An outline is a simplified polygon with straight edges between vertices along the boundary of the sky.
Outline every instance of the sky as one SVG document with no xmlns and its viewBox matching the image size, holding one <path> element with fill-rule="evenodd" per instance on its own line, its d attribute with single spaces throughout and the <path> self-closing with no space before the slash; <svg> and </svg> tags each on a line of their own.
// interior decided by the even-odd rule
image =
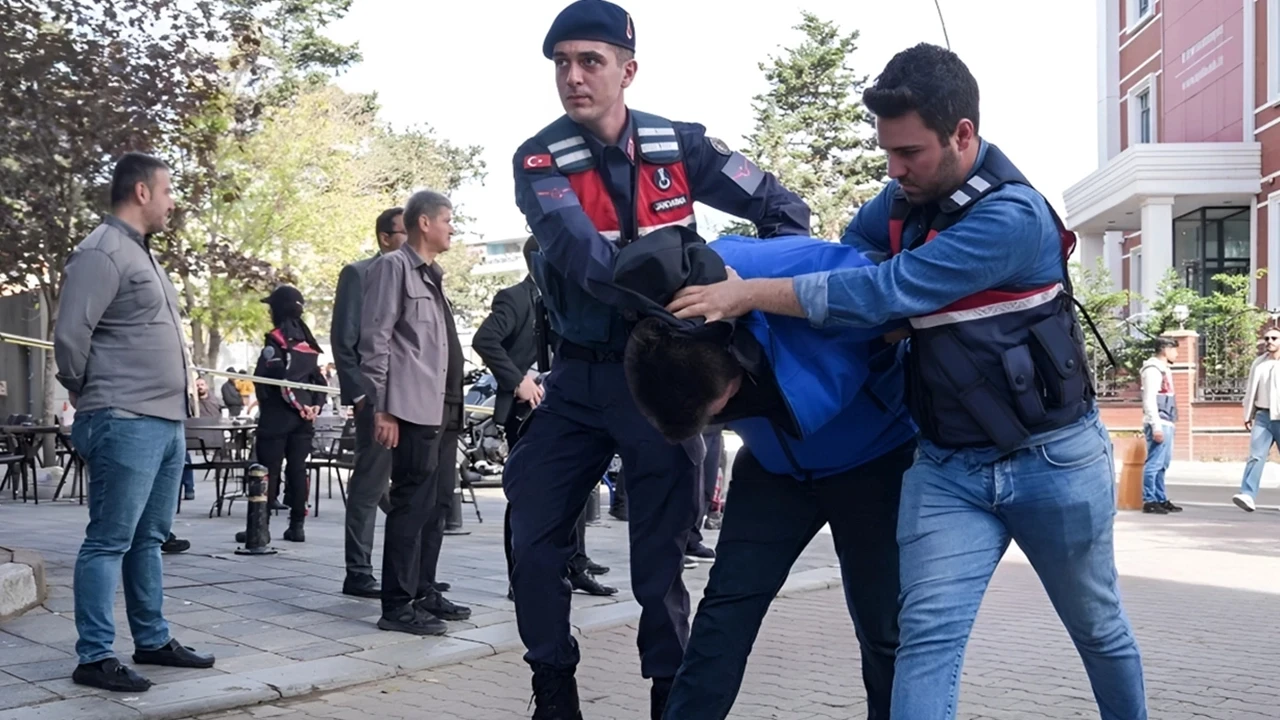
<svg viewBox="0 0 1280 720">
<path fill-rule="evenodd" d="M 359 41 L 364 60 L 337 80 L 346 91 L 377 92 L 384 119 L 396 126 L 427 125 L 454 144 L 483 146 L 488 172 L 485 182 L 459 190 L 452 199 L 473 221 L 465 231 L 494 240 L 527 236 L 524 219 L 514 204 L 511 159 L 518 145 L 563 113 L 556 95 L 553 64 L 541 55 L 541 44 L 551 22 L 569 0 L 476 0 L 469 2 L 394 0 L 355 0 L 349 14 L 330 28 L 329 35 L 342 42 Z M 629 106 L 676 120 L 703 123 L 710 134 L 739 149 L 754 126 L 751 98 L 767 88 L 758 65 L 799 39 L 795 27 L 803 9 L 862 34 L 852 64 L 857 72 L 874 78 L 893 54 L 919 42 L 945 43 L 933 0 L 764 2 L 752 5 L 735 0 L 627 0 L 621 3 L 634 18 L 639 72 L 626 97 Z M 1097 168 L 1096 3 L 1092 0 L 940 0 L 951 45 L 978 79 L 981 95 L 980 135 L 1001 148 L 1061 213 L 1063 191 Z M 700 229 L 705 234 L 729 220 L 726 215 L 700 207 Z"/>
</svg>

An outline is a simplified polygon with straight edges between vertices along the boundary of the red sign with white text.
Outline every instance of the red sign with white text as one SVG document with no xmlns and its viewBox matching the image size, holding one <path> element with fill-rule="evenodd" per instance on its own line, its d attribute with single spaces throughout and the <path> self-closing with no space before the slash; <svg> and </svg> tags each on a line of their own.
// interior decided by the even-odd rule
<svg viewBox="0 0 1280 720">
<path fill-rule="evenodd" d="M 1159 100 L 1162 110 L 1161 140 L 1165 142 L 1237 142 L 1242 140 L 1243 97 L 1243 24 L 1242 3 L 1238 0 L 1163 0 L 1161 4 L 1164 26 L 1162 71 L 1159 87 Z"/>
</svg>

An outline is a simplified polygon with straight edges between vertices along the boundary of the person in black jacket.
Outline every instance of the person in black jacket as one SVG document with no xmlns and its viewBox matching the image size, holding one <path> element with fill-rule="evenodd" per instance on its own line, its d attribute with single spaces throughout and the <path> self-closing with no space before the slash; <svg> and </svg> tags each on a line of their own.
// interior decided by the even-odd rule
<svg viewBox="0 0 1280 720">
<path fill-rule="evenodd" d="M 310 452 L 314 433 L 314 420 L 325 400 L 322 392 L 254 383 L 260 409 L 255 453 L 258 461 L 268 468 L 269 498 L 273 506 L 278 500 L 282 461 L 287 469 L 285 504 L 290 509 L 290 524 L 283 536 L 288 541 L 305 542 L 304 523 L 307 511 L 307 476 L 305 461 Z M 322 350 L 308 327 L 301 319 L 304 303 L 302 293 L 292 286 L 281 285 L 262 301 L 269 306 L 273 329 L 267 334 L 255 371 L 257 376 L 306 384 L 326 385 L 317 359 Z"/>
<path fill-rule="evenodd" d="M 539 291 L 531 275 L 527 275 L 520 283 L 500 290 L 495 294 L 491 311 L 473 337 L 472 346 L 493 375 L 498 386 L 494 412 L 495 421 L 503 427 L 509 445 L 515 446 L 523 420 L 542 399 L 543 389 L 528 372 L 537 360 L 536 313 L 535 306 Z M 594 562 L 586 555 L 585 542 L 586 506 L 577 521 L 577 552 L 569 563 L 569 579 L 573 588 L 594 595 L 606 596 L 616 594 L 616 588 L 600 584 L 591 576 L 606 574 L 610 569 Z M 510 513 L 509 506 L 504 521 L 504 545 L 509 576 L 512 568 Z M 539 248 L 535 237 L 530 236 L 524 245 L 523 252 L 527 267 L 531 267 L 531 256 Z"/>
<path fill-rule="evenodd" d="M 227 408 L 229 416 L 233 418 L 240 416 L 244 408 L 245 403 L 244 398 L 240 393 L 233 378 L 227 378 L 222 385 L 220 390 L 224 407 Z M 232 367 L 228 367 L 226 372 L 231 373 L 239 372 Z"/>
</svg>

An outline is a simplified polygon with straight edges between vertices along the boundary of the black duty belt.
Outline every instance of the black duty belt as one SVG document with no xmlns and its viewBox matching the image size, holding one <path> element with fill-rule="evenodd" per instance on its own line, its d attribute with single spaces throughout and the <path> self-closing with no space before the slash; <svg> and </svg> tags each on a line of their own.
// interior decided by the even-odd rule
<svg viewBox="0 0 1280 720">
<path fill-rule="evenodd" d="M 566 341 L 562 341 L 557 350 L 557 357 L 568 359 L 574 359 L 592 363 L 621 363 L 623 358 L 623 353 L 618 351 L 592 349 Z"/>
</svg>

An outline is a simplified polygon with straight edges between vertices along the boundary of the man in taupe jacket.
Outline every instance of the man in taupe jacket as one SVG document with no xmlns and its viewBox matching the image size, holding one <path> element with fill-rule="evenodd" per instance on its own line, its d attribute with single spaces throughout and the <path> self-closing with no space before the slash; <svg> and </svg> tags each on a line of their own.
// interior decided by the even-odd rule
<svg viewBox="0 0 1280 720">
<path fill-rule="evenodd" d="M 462 405 L 446 410 L 446 390 L 452 375 L 461 376 L 461 355 L 450 309 L 443 291 L 443 273 L 435 259 L 451 247 L 452 207 L 445 195 L 423 190 L 409 197 L 403 217 L 407 238 L 400 250 L 382 256 L 371 265 L 364 284 L 360 352 L 366 402 L 374 403 L 374 441 L 391 450 L 391 490 L 384 537 L 381 629 L 423 635 L 447 632 L 445 621 L 470 618 L 470 610 L 446 600 L 434 586 L 437 555 L 427 547 L 440 522 L 440 464 L 454 462 L 453 456 L 441 458 L 443 448 L 452 447 L 447 434 L 457 432 Z"/>
<path fill-rule="evenodd" d="M 169 536 L 186 456 L 184 423 L 194 410 L 185 341 L 176 289 L 151 252 L 150 235 L 164 231 L 174 206 L 169 169 L 162 161 L 146 155 L 128 152 L 115 164 L 111 188 L 111 213 L 73 252 L 65 265 L 66 280 L 53 337 L 58 380 L 68 391 L 76 413 L 71 442 L 88 465 L 88 527 L 74 567 L 74 591 L 78 664 L 72 677 L 74 683 L 120 692 L 144 692 L 153 683 L 118 661 L 115 650 L 114 597 L 123 577 L 126 610 L 135 649 L 134 663 L 191 668 L 211 668 L 215 657 L 197 653 L 175 640 L 162 613 L 163 581 L 161 546 Z"/>
</svg>

